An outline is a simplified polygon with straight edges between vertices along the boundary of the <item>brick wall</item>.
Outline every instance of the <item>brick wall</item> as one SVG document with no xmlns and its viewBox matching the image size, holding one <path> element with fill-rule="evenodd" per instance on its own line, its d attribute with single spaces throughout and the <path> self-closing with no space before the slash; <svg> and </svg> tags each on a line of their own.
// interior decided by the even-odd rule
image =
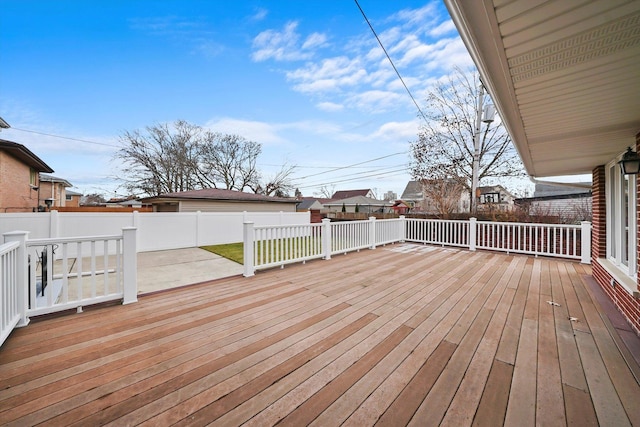
<svg viewBox="0 0 640 427">
<path fill-rule="evenodd" d="M 592 272 L 595 279 L 604 291 L 626 318 L 636 333 L 640 336 L 640 302 L 612 277 L 600 264 L 596 259 L 592 263 Z"/>
<path fill-rule="evenodd" d="M 0 151 L 0 212 L 30 212 L 38 206 L 38 192 L 30 187 L 30 167 L 26 165 L 4 151 Z"/>
<path fill-rule="evenodd" d="M 592 267 L 593 277 L 616 306 L 626 318 L 636 333 L 640 335 L 640 286 L 636 281 L 636 288 L 634 294 L 630 294 L 628 290 L 614 279 L 600 263 L 599 259 L 606 259 L 606 223 L 605 172 L 604 166 L 598 166 L 592 172 L 593 185 L 592 189 L 593 199 L 592 244 Z M 640 265 L 640 175 L 636 175 L 636 179 L 638 191 L 637 196 L 638 203 L 637 212 L 638 241 L 636 242 L 638 251 L 638 265 Z M 640 151 L 640 132 L 636 136 L 636 151 Z"/>
<path fill-rule="evenodd" d="M 605 186 L 605 166 L 599 166 L 592 171 L 592 175 L 592 259 L 603 258 L 606 256 L 606 209 Z"/>
</svg>

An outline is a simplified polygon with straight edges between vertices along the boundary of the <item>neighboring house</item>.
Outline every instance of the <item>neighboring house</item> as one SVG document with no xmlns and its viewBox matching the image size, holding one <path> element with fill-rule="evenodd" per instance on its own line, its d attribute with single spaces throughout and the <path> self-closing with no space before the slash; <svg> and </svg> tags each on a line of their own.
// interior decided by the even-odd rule
<svg viewBox="0 0 640 427">
<path fill-rule="evenodd" d="M 324 206 L 320 199 L 308 197 L 309 198 L 302 198 L 302 200 L 299 200 L 297 206 L 296 204 L 296 209 L 298 212 L 302 212 L 314 210 L 323 210 Z M 322 199 L 328 201 L 331 199 Z"/>
<path fill-rule="evenodd" d="M 78 207 L 80 206 L 80 202 L 83 195 L 83 194 L 70 190 L 65 190 L 65 206 L 68 207 Z"/>
<path fill-rule="evenodd" d="M 66 207 L 66 187 L 72 187 L 71 183 L 65 179 L 43 173 L 40 173 L 39 204 L 50 208 L 61 207 Z"/>
<path fill-rule="evenodd" d="M 0 139 L 0 212 L 30 212 L 37 211 L 39 207 L 38 194 L 40 184 L 39 173 L 43 172 L 50 173 L 54 171 L 47 164 L 22 144 Z"/>
<path fill-rule="evenodd" d="M 515 203 L 528 211 L 530 215 L 545 216 L 554 216 L 562 219 L 566 222 L 574 222 L 587 220 L 590 221 L 592 216 L 592 199 L 591 184 L 586 184 L 573 186 L 569 185 L 560 185 L 536 183 L 533 197 L 516 199 Z"/>
<path fill-rule="evenodd" d="M 375 195 L 371 189 L 363 189 L 359 190 L 344 190 L 335 192 L 331 198 L 331 200 L 346 199 L 359 196 L 375 199 Z"/>
<path fill-rule="evenodd" d="M 640 222 L 639 174 L 623 174 L 620 163 L 629 146 L 631 153 L 640 151 L 640 38 L 638 27 L 640 1 L 620 3 L 601 0 L 578 3 L 571 0 L 547 0 L 542 7 L 537 2 L 518 2 L 507 5 L 498 0 L 473 1 L 461 0 L 444 0 L 450 15 L 479 71 L 480 75 L 529 175 L 536 178 L 584 174 L 592 175 L 592 277 L 629 321 L 636 333 L 640 333 L 640 277 L 637 273 L 640 258 L 638 226 Z"/>
<path fill-rule="evenodd" d="M 478 188 L 478 211 L 488 212 L 491 211 L 496 211 L 507 212 L 513 210 L 514 206 L 515 197 L 503 187 L 499 184 L 494 186 L 483 186 Z"/>
<path fill-rule="evenodd" d="M 470 207 L 469 194 L 453 181 L 427 180 L 422 181 L 409 181 L 402 194 L 401 199 L 410 206 L 411 212 L 432 214 L 457 213 L 468 212 Z"/>
<path fill-rule="evenodd" d="M 404 215 L 410 212 L 413 205 L 412 206 L 411 202 L 406 202 L 402 200 L 396 200 L 391 207 L 391 208 L 396 214 L 400 215 Z"/>
<path fill-rule="evenodd" d="M 344 199 L 333 200 L 324 204 L 324 207 L 331 212 L 342 212 L 343 205 L 346 212 L 355 213 L 353 212 L 366 213 L 389 213 L 394 211 L 391 208 L 393 204 L 392 202 L 382 201 L 360 195 Z"/>
<path fill-rule="evenodd" d="M 244 212 L 295 212 L 298 201 L 294 199 L 279 198 L 231 190 L 215 189 L 196 190 L 163 194 L 158 196 L 141 199 L 141 203 L 153 205 L 153 212 Z"/>
</svg>

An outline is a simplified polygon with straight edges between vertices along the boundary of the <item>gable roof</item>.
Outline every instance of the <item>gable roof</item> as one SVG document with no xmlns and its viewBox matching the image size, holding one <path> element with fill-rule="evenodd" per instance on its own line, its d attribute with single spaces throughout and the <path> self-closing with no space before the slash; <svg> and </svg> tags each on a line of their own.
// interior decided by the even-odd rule
<svg viewBox="0 0 640 427">
<path fill-rule="evenodd" d="M 635 136 L 640 127 L 640 75 L 638 68 L 640 61 L 640 32 L 637 27 L 640 16 L 640 1 L 617 2 L 608 0 L 577 1 L 571 0 L 524 1 L 506 2 L 499 0 L 472 1 L 462 0 L 444 0 L 454 23 L 457 28 L 508 131 L 529 175 L 537 177 L 591 173 L 595 167 L 606 164 L 625 151 L 626 147 L 635 145 Z"/>
<path fill-rule="evenodd" d="M 4 151 L 28 166 L 39 172 L 46 172 L 51 173 L 55 171 L 42 160 L 23 145 L 21 144 L 6 140 L 0 139 L 0 150 Z"/>
<path fill-rule="evenodd" d="M 418 181 L 413 180 L 408 182 L 401 196 L 401 199 L 408 200 L 421 200 L 424 198 L 422 184 Z"/>
<path fill-rule="evenodd" d="M 345 199 L 358 196 L 366 196 L 370 193 L 371 189 L 362 189 L 358 190 L 344 190 L 335 192 L 331 198 L 332 200 Z"/>
<path fill-rule="evenodd" d="M 162 194 L 158 196 L 148 197 L 140 200 L 144 202 L 150 202 L 166 200 L 218 200 L 242 202 L 260 202 L 283 203 L 299 203 L 294 199 L 279 198 L 258 194 L 248 193 L 232 190 L 210 188 L 206 189 L 194 190 Z"/>
<path fill-rule="evenodd" d="M 44 173 L 40 173 L 40 181 L 47 182 L 56 183 L 60 183 L 65 187 L 72 187 L 71 183 L 65 179 L 53 176 L 53 175 L 46 174 Z"/>
</svg>

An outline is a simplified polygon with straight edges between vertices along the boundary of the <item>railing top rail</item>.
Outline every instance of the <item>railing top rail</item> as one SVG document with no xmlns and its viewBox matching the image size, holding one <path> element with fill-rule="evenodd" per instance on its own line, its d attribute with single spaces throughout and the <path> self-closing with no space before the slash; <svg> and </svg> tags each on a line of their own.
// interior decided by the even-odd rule
<svg viewBox="0 0 640 427">
<path fill-rule="evenodd" d="M 13 242 L 9 242 L 2 244 L 0 244 L 0 255 L 1 255 L 15 249 L 19 247 L 20 243 L 17 241 L 11 241 Z"/>
<path fill-rule="evenodd" d="M 573 228 L 580 229 L 581 227 L 580 225 L 572 224 L 563 224 L 541 223 L 532 223 L 510 222 L 484 221 L 477 221 L 478 224 L 486 224 L 505 225 L 518 226 L 541 227 L 569 228 L 569 229 Z"/>
<path fill-rule="evenodd" d="M 117 240 L 122 240 L 124 236 L 120 235 L 101 235 L 97 236 L 68 237 L 60 238 L 51 238 L 29 239 L 27 242 L 27 246 L 39 246 L 51 244 L 62 243 L 91 242 L 90 241 Z"/>
<path fill-rule="evenodd" d="M 320 227 L 324 224 L 320 223 L 311 223 L 309 224 L 295 224 L 273 225 L 266 225 L 256 226 L 252 227 L 256 230 L 269 229 L 284 229 L 294 227 Z"/>
<path fill-rule="evenodd" d="M 413 221 L 435 222 L 458 223 L 467 223 L 470 221 L 468 220 L 452 220 L 440 219 L 428 218 L 430 219 L 424 218 L 406 218 L 406 220 Z"/>
</svg>

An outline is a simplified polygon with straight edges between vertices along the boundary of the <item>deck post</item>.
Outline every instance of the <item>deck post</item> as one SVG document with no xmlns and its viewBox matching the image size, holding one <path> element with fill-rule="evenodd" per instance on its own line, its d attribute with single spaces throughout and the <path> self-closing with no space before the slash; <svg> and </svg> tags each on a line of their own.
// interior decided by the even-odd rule
<svg viewBox="0 0 640 427">
<path fill-rule="evenodd" d="M 28 231 L 14 231 L 3 234 L 5 243 L 16 241 L 19 241 L 19 247 L 17 251 L 17 264 L 16 279 L 18 283 L 17 290 L 17 305 L 20 317 L 15 327 L 23 327 L 29 325 L 29 318 L 27 315 L 29 299 L 28 294 L 29 283 L 28 282 L 28 257 L 26 245 L 29 233 Z"/>
<path fill-rule="evenodd" d="M 322 247 L 323 259 L 327 260 L 331 259 L 331 223 L 330 225 L 331 220 L 328 218 L 323 218 L 322 221 Z"/>
<path fill-rule="evenodd" d="M 407 227 L 406 225 L 407 223 L 406 218 L 403 214 L 399 216 L 400 222 L 399 221 L 400 226 L 399 235 L 399 242 L 403 244 L 406 240 L 406 231 Z"/>
<path fill-rule="evenodd" d="M 469 219 L 469 250 L 472 251 L 476 251 L 477 239 L 477 219 L 473 217 Z"/>
<path fill-rule="evenodd" d="M 245 277 L 249 277 L 255 274 L 253 254 L 254 256 L 254 222 L 250 221 L 244 221 L 243 226 L 243 262 L 244 266 L 243 275 Z"/>
<path fill-rule="evenodd" d="M 369 230 L 369 249 L 375 249 L 376 247 L 376 217 L 370 217 L 368 218 L 369 222 L 368 226 Z"/>
<path fill-rule="evenodd" d="M 122 229 L 123 235 L 123 304 L 127 304 L 137 302 L 137 243 L 136 241 L 137 227 L 125 227 Z"/>
<path fill-rule="evenodd" d="M 587 221 L 581 221 L 581 263 L 587 264 L 591 264 L 591 222 Z"/>
</svg>

